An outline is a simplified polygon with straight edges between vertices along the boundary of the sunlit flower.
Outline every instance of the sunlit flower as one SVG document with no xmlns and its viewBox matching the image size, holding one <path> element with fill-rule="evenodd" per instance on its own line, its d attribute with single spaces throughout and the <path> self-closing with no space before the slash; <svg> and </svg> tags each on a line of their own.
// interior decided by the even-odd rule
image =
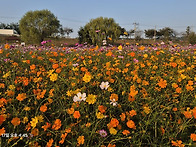
<svg viewBox="0 0 196 147">
<path fill-rule="evenodd" d="M 172 146 L 180 147 L 184 147 L 186 145 L 182 144 L 182 141 L 181 140 L 173 141 L 172 139 L 171 144 L 172 142 Z"/>
<path fill-rule="evenodd" d="M 190 138 L 194 141 L 196 141 L 196 134 L 192 133 L 190 136 Z"/>
<path fill-rule="evenodd" d="M 79 111 L 75 111 L 73 114 L 73 117 L 77 119 L 81 117 L 79 116 L 81 116 Z"/>
<path fill-rule="evenodd" d="M 96 115 L 97 119 L 103 119 L 105 117 L 101 112 L 97 112 Z"/>
<path fill-rule="evenodd" d="M 128 130 L 123 130 L 122 134 L 125 135 L 131 134 L 130 133 L 130 131 Z"/>
<path fill-rule="evenodd" d="M 113 128 L 110 128 L 109 130 L 110 134 L 115 135 L 117 134 L 117 130 Z"/>
<path fill-rule="evenodd" d="M 136 129 L 135 123 L 131 120 L 128 120 L 127 125 L 130 129 L 131 128 Z"/>
<path fill-rule="evenodd" d="M 40 108 L 41 113 L 42 112 L 46 112 L 47 110 L 47 106 L 46 105 L 42 105 Z"/>
<path fill-rule="evenodd" d="M 166 88 L 167 84 L 167 81 L 162 79 L 158 82 L 158 85 L 162 88 Z"/>
<path fill-rule="evenodd" d="M 103 90 L 103 89 L 107 90 L 110 85 L 109 86 L 109 82 L 101 82 L 100 88 Z"/>
<path fill-rule="evenodd" d="M 84 144 L 84 139 L 85 141 L 84 136 L 79 136 L 77 139 L 78 144 L 81 145 L 79 144 Z"/>
<path fill-rule="evenodd" d="M 107 107 L 102 105 L 100 105 L 99 104 L 98 109 L 101 113 L 105 113 L 107 109 Z"/>
<path fill-rule="evenodd" d="M 61 125 L 61 120 L 60 119 L 56 119 L 52 127 L 52 129 L 56 130 L 60 129 Z"/>
<path fill-rule="evenodd" d="M 18 94 L 18 96 L 16 98 L 17 100 L 22 101 L 25 99 L 26 99 L 26 93 L 21 93 L 23 94 Z"/>
<path fill-rule="evenodd" d="M 20 123 L 20 118 L 16 117 L 14 118 L 13 118 L 11 122 L 14 126 L 18 126 Z"/>
<path fill-rule="evenodd" d="M 110 99 L 110 104 L 114 106 L 118 106 L 116 105 L 118 104 L 115 99 Z"/>
<path fill-rule="evenodd" d="M 96 95 L 91 94 L 89 95 L 88 96 L 86 100 L 87 103 L 90 104 L 94 104 L 96 101 Z"/>
<path fill-rule="evenodd" d="M 90 80 L 92 79 L 92 77 L 90 73 L 85 73 L 84 78 L 83 76 L 83 81 L 87 83 L 91 81 Z"/>
<path fill-rule="evenodd" d="M 30 122 L 31 126 L 34 128 L 35 128 L 38 122 L 38 118 L 36 117 L 31 119 L 33 120 L 31 121 Z"/>
<path fill-rule="evenodd" d="M 75 102 L 79 102 L 87 100 L 86 99 L 86 93 L 83 93 L 83 95 L 80 91 L 78 94 L 77 92 L 77 96 L 74 96 L 73 101 Z"/>
<path fill-rule="evenodd" d="M 52 138 L 47 142 L 47 143 L 46 147 L 51 147 L 54 141 Z"/>
<path fill-rule="evenodd" d="M 58 74 L 54 73 L 50 75 L 50 80 L 53 82 L 57 80 L 58 76 Z"/>
</svg>

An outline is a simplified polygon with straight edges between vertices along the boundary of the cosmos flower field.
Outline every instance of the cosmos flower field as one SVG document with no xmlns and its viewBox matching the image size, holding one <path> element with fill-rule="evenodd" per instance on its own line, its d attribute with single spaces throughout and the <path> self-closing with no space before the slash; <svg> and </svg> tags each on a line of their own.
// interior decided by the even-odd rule
<svg viewBox="0 0 196 147">
<path fill-rule="evenodd" d="M 174 146 L 178 147 L 191 146 L 196 146 L 196 46 L 191 45 L 187 46 L 183 46 L 172 44 L 157 44 L 145 46 L 140 45 L 140 44 L 104 47 L 89 47 L 79 45 L 75 47 L 68 47 L 42 46 L 38 47 L 30 46 L 21 47 L 7 44 L 0 46 L 0 143 L 4 147 L 19 146 L 41 147 L 80 146 L 110 147 L 131 146 Z"/>
</svg>

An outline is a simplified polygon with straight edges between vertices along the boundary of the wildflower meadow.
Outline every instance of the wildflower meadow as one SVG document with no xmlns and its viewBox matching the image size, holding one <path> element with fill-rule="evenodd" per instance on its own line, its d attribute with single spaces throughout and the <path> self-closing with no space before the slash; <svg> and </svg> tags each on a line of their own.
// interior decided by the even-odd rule
<svg viewBox="0 0 196 147">
<path fill-rule="evenodd" d="M 143 147 L 158 146 L 162 147 L 173 146 L 179 147 L 196 146 L 196 46 L 191 45 L 185 46 L 170 44 L 163 44 L 157 43 L 146 46 L 138 44 L 127 44 L 129 43 L 118 46 L 100 47 L 96 46 L 78 45 L 74 47 L 59 47 L 51 45 L 33 46 L 17 46 L 9 44 L 0 45 L 0 146 L 9 147 L 73 147 L 77 146 L 102 147 L 140 146 Z"/>
</svg>

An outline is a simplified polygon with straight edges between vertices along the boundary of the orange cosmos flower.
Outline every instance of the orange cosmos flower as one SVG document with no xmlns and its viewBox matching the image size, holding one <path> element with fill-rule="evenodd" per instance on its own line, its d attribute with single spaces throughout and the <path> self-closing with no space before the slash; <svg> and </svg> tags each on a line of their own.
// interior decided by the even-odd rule
<svg viewBox="0 0 196 147">
<path fill-rule="evenodd" d="M 192 114 L 195 119 L 196 119 L 196 107 L 194 107 L 192 111 Z"/>
<path fill-rule="evenodd" d="M 4 126 L 1 130 L 0 128 L 0 136 L 5 133 L 5 129 Z"/>
<path fill-rule="evenodd" d="M 118 95 L 116 94 L 111 94 L 110 99 L 110 100 L 114 100 L 115 98 L 115 101 L 118 101 Z"/>
<path fill-rule="evenodd" d="M 196 141 L 196 134 L 192 133 L 190 136 L 190 138 L 194 141 Z"/>
<path fill-rule="evenodd" d="M 53 64 L 52 67 L 54 69 L 56 69 L 60 66 L 57 64 Z"/>
<path fill-rule="evenodd" d="M 179 88 L 176 88 L 176 92 L 179 93 L 181 93 L 181 88 L 177 87 Z"/>
<path fill-rule="evenodd" d="M 184 111 L 183 113 L 186 118 L 192 118 L 192 112 L 190 111 Z"/>
<path fill-rule="evenodd" d="M 16 117 L 14 118 L 13 118 L 11 122 L 14 126 L 18 126 L 20 123 L 20 118 Z"/>
<path fill-rule="evenodd" d="M 0 115 L 0 125 L 7 119 L 2 115 Z"/>
<path fill-rule="evenodd" d="M 0 83 L 0 88 L 5 88 L 5 84 L 4 83 Z"/>
<path fill-rule="evenodd" d="M 61 144 L 63 144 L 68 133 L 63 134 L 61 136 L 61 140 L 58 142 Z"/>
<path fill-rule="evenodd" d="M 171 141 L 172 145 L 173 146 L 180 147 L 184 147 L 186 145 L 183 145 L 181 140 L 176 140 L 178 141 Z"/>
<path fill-rule="evenodd" d="M 99 104 L 98 109 L 101 113 L 105 113 L 105 112 L 107 109 L 108 108 L 102 105 L 100 105 Z"/>
<path fill-rule="evenodd" d="M 3 49 L 0 49 L 0 54 L 4 53 L 3 52 Z"/>
<path fill-rule="evenodd" d="M 63 70 L 61 68 L 57 68 L 56 71 L 56 73 L 59 73 Z"/>
<path fill-rule="evenodd" d="M 52 127 L 52 129 L 57 130 L 61 127 L 61 120 L 60 119 L 56 119 Z"/>
<path fill-rule="evenodd" d="M 84 136 L 79 136 L 77 139 L 79 145 L 82 144 L 84 144 Z"/>
<path fill-rule="evenodd" d="M 112 118 L 110 122 L 110 127 L 118 127 L 116 126 L 120 123 L 119 122 L 116 118 Z"/>
<path fill-rule="evenodd" d="M 125 130 L 121 133 L 124 135 L 127 135 L 131 133 L 129 132 L 131 131 Z"/>
<path fill-rule="evenodd" d="M 110 51 L 105 55 L 108 56 L 112 56 L 112 52 Z"/>
<path fill-rule="evenodd" d="M 26 93 L 21 93 L 23 94 L 18 94 L 18 96 L 16 98 L 17 100 L 22 101 L 25 99 L 26 99 Z"/>
<path fill-rule="evenodd" d="M 44 129 L 45 132 L 49 127 L 50 129 L 51 124 L 47 122 L 45 123 L 47 124 L 41 127 Z"/>
<path fill-rule="evenodd" d="M 46 147 L 51 147 L 54 141 L 52 138 L 47 142 L 47 143 Z"/>
<path fill-rule="evenodd" d="M 30 67 L 31 70 L 34 70 L 36 68 L 35 64 L 32 64 Z"/>
<path fill-rule="evenodd" d="M 46 112 L 47 110 L 47 106 L 46 105 L 42 105 L 40 108 L 41 113 L 42 112 Z"/>
<path fill-rule="evenodd" d="M 131 120 L 130 119 L 127 123 L 127 126 L 130 128 L 136 129 L 135 123 Z"/>
<path fill-rule="evenodd" d="M 167 84 L 167 81 L 162 79 L 158 82 L 158 85 L 162 88 L 166 88 Z"/>
<path fill-rule="evenodd" d="M 133 52 L 127 54 L 130 55 L 132 57 L 136 56 L 135 55 L 135 53 Z"/>
<path fill-rule="evenodd" d="M 173 67 L 176 67 L 177 65 L 177 63 L 173 62 L 172 62 L 169 64 Z"/>
<path fill-rule="evenodd" d="M 126 116 L 125 113 L 121 113 L 121 116 L 120 114 L 121 121 L 125 121 Z"/>
<path fill-rule="evenodd" d="M 116 147 L 116 145 L 114 144 L 108 144 L 108 146 L 106 147 Z"/>
<path fill-rule="evenodd" d="M 79 111 L 75 111 L 73 115 L 73 117 L 77 119 L 80 118 L 80 112 Z"/>
<path fill-rule="evenodd" d="M 130 112 L 129 110 L 129 114 L 132 118 L 134 115 L 138 115 L 137 114 L 135 110 L 131 110 Z"/>
<path fill-rule="evenodd" d="M 36 128 L 34 128 L 31 132 L 32 135 L 34 136 L 38 136 L 39 134 L 39 130 Z"/>
</svg>

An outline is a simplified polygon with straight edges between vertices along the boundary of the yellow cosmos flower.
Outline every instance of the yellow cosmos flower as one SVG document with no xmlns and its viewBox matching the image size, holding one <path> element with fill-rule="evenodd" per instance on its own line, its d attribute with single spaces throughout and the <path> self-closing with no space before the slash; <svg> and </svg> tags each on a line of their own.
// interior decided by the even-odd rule
<svg viewBox="0 0 196 147">
<path fill-rule="evenodd" d="M 84 78 L 83 76 L 83 81 L 87 83 L 91 81 L 90 80 L 92 79 L 92 77 L 90 73 L 85 73 Z"/>
<path fill-rule="evenodd" d="M 148 57 L 148 54 L 144 54 L 143 57 L 146 58 Z"/>
<path fill-rule="evenodd" d="M 1 77 L 6 78 L 10 76 L 10 71 L 8 72 Z"/>
<path fill-rule="evenodd" d="M 98 119 L 103 119 L 105 116 L 100 112 L 96 113 L 97 120 Z"/>
<path fill-rule="evenodd" d="M 32 121 L 30 121 L 32 127 L 35 128 L 38 122 L 38 117 L 34 117 L 36 118 L 32 118 Z"/>
<path fill-rule="evenodd" d="M 122 45 L 119 45 L 118 48 L 120 50 L 122 50 Z"/>
<path fill-rule="evenodd" d="M 88 96 L 86 100 L 87 103 L 88 101 L 88 104 L 94 104 L 96 101 L 96 95 L 91 94 L 89 95 Z"/>
<path fill-rule="evenodd" d="M 109 130 L 110 134 L 115 135 L 117 134 L 117 130 L 113 128 L 110 128 Z"/>
<path fill-rule="evenodd" d="M 50 79 L 52 82 L 56 81 L 58 77 L 58 74 L 54 73 L 55 74 L 51 74 Z"/>
<path fill-rule="evenodd" d="M 13 85 L 9 85 L 9 89 L 12 90 L 16 89 L 15 88 L 15 86 Z"/>
</svg>

